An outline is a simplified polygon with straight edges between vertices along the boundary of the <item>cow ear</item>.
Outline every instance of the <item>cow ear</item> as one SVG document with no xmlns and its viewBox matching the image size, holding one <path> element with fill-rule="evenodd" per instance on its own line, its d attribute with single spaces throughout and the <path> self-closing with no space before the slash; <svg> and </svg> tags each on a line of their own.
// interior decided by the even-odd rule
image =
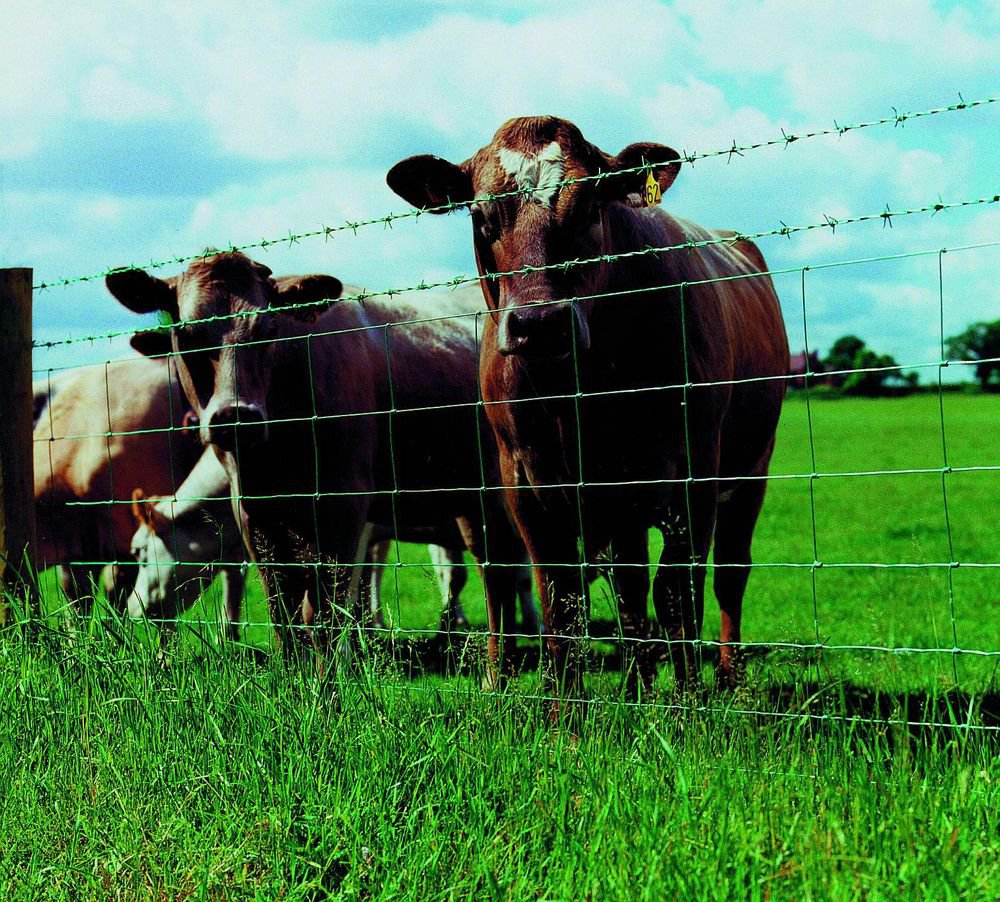
<svg viewBox="0 0 1000 902">
<path fill-rule="evenodd" d="M 273 280 L 278 292 L 278 304 L 282 307 L 290 306 L 292 308 L 283 312 L 305 322 L 313 322 L 333 304 L 342 294 L 343 286 L 340 280 L 333 276 L 322 274 L 301 276 L 283 276 Z"/>
<path fill-rule="evenodd" d="M 645 192 L 647 180 L 651 172 L 659 187 L 660 193 L 666 192 L 673 183 L 680 169 L 680 156 L 673 148 L 660 144 L 643 142 L 630 145 L 609 161 L 609 171 L 614 172 L 647 167 L 641 170 L 601 180 L 600 193 L 606 201 L 616 200 L 625 203 L 632 203 L 637 195 L 641 198 Z"/>
<path fill-rule="evenodd" d="M 132 510 L 137 526 L 150 526 L 152 505 L 145 497 L 143 491 L 140 487 L 136 487 L 132 493 Z"/>
<path fill-rule="evenodd" d="M 144 526 L 151 531 L 159 534 L 164 532 L 167 522 L 165 516 L 157 509 L 156 504 L 163 499 L 146 497 L 142 489 L 138 487 L 133 490 L 132 497 L 132 512 L 138 527 Z"/>
<path fill-rule="evenodd" d="M 432 155 L 418 155 L 403 160 L 391 168 L 386 177 L 387 184 L 396 194 L 418 209 L 426 209 L 435 214 L 450 212 L 446 205 L 453 204 L 458 205 L 470 203 L 474 198 L 471 178 L 463 168 L 448 161 Z"/>
<path fill-rule="evenodd" d="M 170 314 L 175 320 L 179 319 L 176 286 L 176 279 L 164 280 L 155 277 L 140 269 L 123 269 L 110 272 L 105 278 L 106 286 L 111 294 L 126 308 L 137 313 L 147 313 L 162 310 Z"/>
<path fill-rule="evenodd" d="M 136 332 L 130 339 L 130 346 L 144 357 L 163 357 L 173 352 L 172 343 L 169 331 L 161 329 Z"/>
</svg>

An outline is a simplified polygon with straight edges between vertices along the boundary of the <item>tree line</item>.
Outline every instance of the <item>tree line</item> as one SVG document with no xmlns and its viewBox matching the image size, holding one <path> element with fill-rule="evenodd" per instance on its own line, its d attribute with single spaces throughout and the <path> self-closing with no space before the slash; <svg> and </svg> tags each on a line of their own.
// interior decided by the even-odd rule
<svg viewBox="0 0 1000 902">
<path fill-rule="evenodd" d="M 820 358 L 818 353 L 793 355 L 792 374 L 801 378 L 793 380 L 792 387 L 803 387 L 805 372 L 811 373 L 810 383 L 827 385 L 847 395 L 870 396 L 900 393 L 917 388 L 918 376 L 916 372 L 903 373 L 899 365 L 891 355 L 878 353 L 856 335 L 845 335 L 834 341 L 825 357 Z M 945 339 L 945 353 L 948 360 L 974 361 L 974 376 L 984 391 L 1000 391 L 1000 320 L 989 322 L 975 322 L 960 333 Z"/>
</svg>

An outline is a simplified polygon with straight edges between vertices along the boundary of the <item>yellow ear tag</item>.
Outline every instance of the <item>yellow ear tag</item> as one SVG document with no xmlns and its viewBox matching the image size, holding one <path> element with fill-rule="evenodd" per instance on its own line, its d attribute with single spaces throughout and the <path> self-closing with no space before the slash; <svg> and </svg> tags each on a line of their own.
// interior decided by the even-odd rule
<svg viewBox="0 0 1000 902">
<path fill-rule="evenodd" d="M 658 181 L 654 176 L 651 170 L 647 176 L 644 193 L 644 200 L 645 206 L 650 206 L 659 205 L 662 200 L 662 192 Z"/>
</svg>

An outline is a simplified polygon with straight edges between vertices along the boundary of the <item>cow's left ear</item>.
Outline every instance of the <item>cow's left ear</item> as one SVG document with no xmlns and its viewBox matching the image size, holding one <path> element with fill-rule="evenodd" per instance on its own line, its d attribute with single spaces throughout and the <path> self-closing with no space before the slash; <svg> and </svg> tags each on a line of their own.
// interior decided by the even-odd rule
<svg viewBox="0 0 1000 902">
<path fill-rule="evenodd" d="M 617 200 L 626 203 L 630 201 L 630 195 L 643 196 L 650 171 L 658 183 L 661 193 L 666 192 L 673 183 L 680 169 L 680 156 L 674 149 L 661 144 L 643 142 L 630 145 L 609 161 L 609 171 L 616 172 L 644 167 L 648 167 L 638 171 L 600 180 L 600 195 L 607 201 Z"/>
<path fill-rule="evenodd" d="M 287 276 L 277 277 L 274 281 L 278 294 L 278 305 L 292 308 L 282 312 L 305 322 L 313 322 L 333 304 L 342 294 L 343 286 L 340 280 L 333 276 L 322 274 L 300 276 Z"/>
</svg>

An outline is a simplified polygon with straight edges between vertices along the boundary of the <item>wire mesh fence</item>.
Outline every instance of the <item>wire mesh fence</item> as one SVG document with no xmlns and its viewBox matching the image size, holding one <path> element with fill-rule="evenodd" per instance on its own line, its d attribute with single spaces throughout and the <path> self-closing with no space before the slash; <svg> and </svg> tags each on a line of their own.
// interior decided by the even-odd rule
<svg viewBox="0 0 1000 902">
<path fill-rule="evenodd" d="M 447 683 L 427 688 L 426 675 L 470 670 L 493 686 L 514 678 L 524 695 L 556 701 L 628 701 L 670 709 L 727 710 L 770 717 L 850 717 L 995 731 L 1000 567 L 988 514 L 1000 494 L 993 396 L 962 391 L 952 375 L 996 358 L 950 359 L 946 345 L 954 313 L 947 266 L 995 264 L 1000 239 L 771 269 L 749 249 L 756 240 L 901 220 L 1000 203 L 996 193 L 737 233 L 688 228 L 622 243 L 611 240 L 643 199 L 624 188 L 601 234 L 554 252 L 492 257 L 519 215 L 561 222 L 557 200 L 642 184 L 673 164 L 723 157 L 993 104 L 987 99 L 658 160 L 652 148 L 607 170 L 565 178 L 563 168 L 506 169 L 506 182 L 414 210 L 88 275 L 44 280 L 36 291 L 104 278 L 112 294 L 134 312 L 161 311 L 162 325 L 135 333 L 137 355 L 81 370 L 37 371 L 34 452 L 40 566 L 58 564 L 59 587 L 45 590 L 49 615 L 105 595 L 108 605 L 142 626 L 175 626 L 263 647 L 304 648 L 323 659 L 340 660 L 348 634 L 363 654 L 388 654 L 408 691 L 449 692 Z M 456 208 L 472 208 L 480 273 L 379 291 L 342 286 L 334 276 L 276 276 L 244 252 L 319 238 Z M 936 303 L 925 326 L 939 352 L 929 359 L 819 371 L 809 330 L 813 306 L 830 272 L 875 271 L 904 261 L 929 263 Z M 919 371 L 926 383 L 900 399 L 844 399 L 834 385 L 850 375 L 896 376 Z M 769 292 L 773 282 L 789 323 L 788 341 L 806 360 L 801 372 L 789 370 L 784 336 L 760 330 L 740 305 Z M 531 293 L 532 323 L 509 316 L 519 294 Z M 772 458 L 767 420 L 785 397 Z M 741 589 L 751 571 L 744 633 L 740 632 Z M 699 610 L 708 576 L 721 600 Z M 38 347 L 133 334 L 124 329 Z M 154 271 L 183 263 L 183 275 L 158 279 Z M 538 363 L 522 346 L 543 340 Z M 489 372 L 520 375 L 498 385 Z M 674 678 L 652 674 L 671 662 Z"/>
</svg>

